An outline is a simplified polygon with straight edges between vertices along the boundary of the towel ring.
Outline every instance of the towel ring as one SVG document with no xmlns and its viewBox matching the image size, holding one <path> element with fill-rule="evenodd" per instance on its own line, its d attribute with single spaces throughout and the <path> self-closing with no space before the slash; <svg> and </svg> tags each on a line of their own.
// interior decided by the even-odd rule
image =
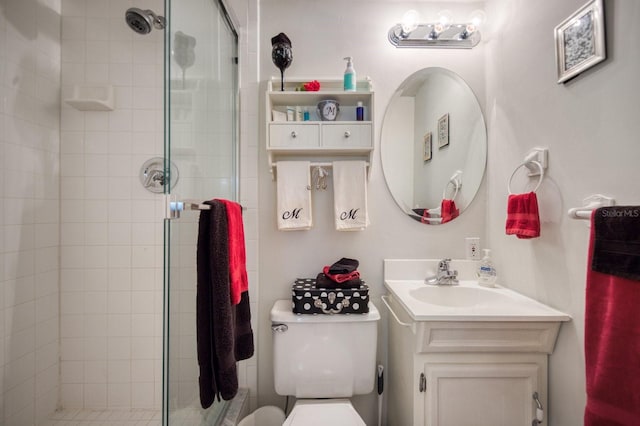
<svg viewBox="0 0 640 426">
<path fill-rule="evenodd" d="M 446 197 L 446 193 L 447 189 L 451 183 L 453 186 L 455 191 L 451 199 L 451 200 L 455 200 L 455 199 L 458 194 L 459 189 L 461 185 L 457 179 L 450 179 L 445 186 L 443 190 L 442 200 L 443 199 L 447 199 Z"/>
<path fill-rule="evenodd" d="M 525 167 L 529 164 L 533 164 L 539 168 L 540 172 L 539 176 L 539 180 L 536 186 L 532 192 L 536 192 L 540 186 L 544 177 L 544 169 L 541 163 L 537 161 L 533 160 L 531 161 L 526 161 L 520 164 L 513 172 L 508 182 L 508 191 L 510 195 L 513 194 L 511 187 L 511 183 L 516 173 L 520 168 Z"/>
</svg>

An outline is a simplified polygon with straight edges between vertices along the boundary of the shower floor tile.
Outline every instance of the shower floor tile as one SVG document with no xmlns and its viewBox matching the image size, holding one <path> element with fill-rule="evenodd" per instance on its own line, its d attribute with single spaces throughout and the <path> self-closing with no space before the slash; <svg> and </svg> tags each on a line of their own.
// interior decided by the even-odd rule
<svg viewBox="0 0 640 426">
<path fill-rule="evenodd" d="M 66 409 L 54 412 L 42 426 L 161 426 L 162 419 L 160 410 L 112 410 Z"/>
</svg>

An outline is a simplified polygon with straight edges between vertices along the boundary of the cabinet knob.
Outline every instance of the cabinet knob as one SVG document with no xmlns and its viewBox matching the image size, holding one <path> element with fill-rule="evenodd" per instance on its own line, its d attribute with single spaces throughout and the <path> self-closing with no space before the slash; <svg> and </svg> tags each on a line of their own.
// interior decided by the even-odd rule
<svg viewBox="0 0 640 426">
<path fill-rule="evenodd" d="M 298 137 L 297 136 L 297 133 L 294 131 L 291 132 L 291 137 L 294 138 Z"/>
<path fill-rule="evenodd" d="M 349 138 L 351 136 L 351 132 L 349 131 L 345 131 L 344 133 L 344 137 L 347 138 Z"/>
</svg>

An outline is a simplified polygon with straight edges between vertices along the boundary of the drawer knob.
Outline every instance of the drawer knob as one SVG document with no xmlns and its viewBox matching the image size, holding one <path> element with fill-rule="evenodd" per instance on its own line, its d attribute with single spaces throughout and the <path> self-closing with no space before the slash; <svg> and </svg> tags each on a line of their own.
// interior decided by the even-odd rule
<svg viewBox="0 0 640 426">
<path fill-rule="evenodd" d="M 344 137 L 347 138 L 349 138 L 351 136 L 351 132 L 349 131 L 345 131 L 344 133 Z"/>
<path fill-rule="evenodd" d="M 297 133 L 294 131 L 291 132 L 291 137 L 294 138 L 298 137 L 297 136 Z"/>
</svg>

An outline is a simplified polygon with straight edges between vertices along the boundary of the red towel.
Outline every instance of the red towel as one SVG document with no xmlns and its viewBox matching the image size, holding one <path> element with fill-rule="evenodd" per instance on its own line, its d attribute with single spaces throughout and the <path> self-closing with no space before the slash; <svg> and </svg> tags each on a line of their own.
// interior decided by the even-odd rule
<svg viewBox="0 0 640 426">
<path fill-rule="evenodd" d="M 537 197 L 534 191 L 526 194 L 510 194 L 508 200 L 506 226 L 506 235 L 515 235 L 519 238 L 524 239 L 535 238 L 540 236 L 540 224 Z"/>
<path fill-rule="evenodd" d="M 454 200 L 443 199 L 441 203 L 441 219 L 442 217 L 441 223 L 445 223 L 450 221 L 459 216 L 459 210 L 456 206 Z"/>
<path fill-rule="evenodd" d="M 428 209 L 424 209 L 424 210 L 421 217 L 421 222 L 424 223 L 429 223 L 429 218 L 430 216 L 429 211 Z"/>
<path fill-rule="evenodd" d="M 341 283 L 356 279 L 360 277 L 359 271 L 355 270 L 351 272 L 343 274 L 330 274 L 330 266 L 326 266 L 322 269 L 325 276 L 337 283 Z"/>
<path fill-rule="evenodd" d="M 240 303 L 242 293 L 248 290 L 248 281 L 246 267 L 246 256 L 244 232 L 242 217 L 242 208 L 240 204 L 230 200 L 218 199 L 225 205 L 228 225 L 229 251 L 229 271 L 230 293 L 232 306 Z"/>
<path fill-rule="evenodd" d="M 640 426 L 640 316 L 638 312 L 640 304 L 640 281 L 594 271 L 592 265 L 596 238 L 607 230 L 597 229 L 595 221 L 596 210 L 592 217 L 592 223 L 586 287 L 585 324 L 585 353 L 587 401 L 584 420 L 584 426 Z"/>
</svg>

